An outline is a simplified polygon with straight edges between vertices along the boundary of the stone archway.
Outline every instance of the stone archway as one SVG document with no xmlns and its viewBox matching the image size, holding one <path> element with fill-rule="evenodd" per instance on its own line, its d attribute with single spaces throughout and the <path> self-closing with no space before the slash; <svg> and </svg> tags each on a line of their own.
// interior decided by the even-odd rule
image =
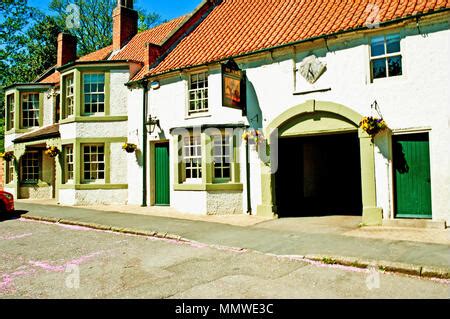
<svg viewBox="0 0 450 319">
<path fill-rule="evenodd" d="M 343 105 L 329 102 L 311 100 L 287 110 L 276 118 L 270 124 L 265 130 L 265 134 L 268 138 L 270 144 L 276 136 L 292 136 L 315 135 L 348 131 L 358 132 L 360 144 L 361 162 L 361 176 L 363 211 L 363 223 L 366 225 L 380 225 L 382 222 L 382 209 L 377 207 L 376 198 L 375 164 L 374 145 L 370 136 L 359 128 L 359 124 L 363 116 L 351 109 Z M 261 216 L 276 216 L 277 210 L 275 203 L 275 179 L 270 164 L 262 164 L 261 179 L 262 204 L 257 207 L 257 214 Z M 271 154 L 271 163 L 274 162 L 273 154 Z"/>
</svg>

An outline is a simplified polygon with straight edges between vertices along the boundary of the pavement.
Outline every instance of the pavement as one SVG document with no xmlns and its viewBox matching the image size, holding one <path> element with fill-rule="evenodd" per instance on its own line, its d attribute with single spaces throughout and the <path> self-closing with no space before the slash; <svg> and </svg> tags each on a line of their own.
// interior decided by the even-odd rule
<svg viewBox="0 0 450 319">
<path fill-rule="evenodd" d="M 328 218 L 263 220 L 252 216 L 230 216 L 227 223 L 227 217 L 189 217 L 172 211 L 169 216 L 162 216 L 163 212 L 153 214 L 147 213 L 133 214 L 129 212 L 102 211 L 97 209 L 62 207 L 55 205 L 47 205 L 18 201 L 15 208 L 22 211 L 22 217 L 63 224 L 78 225 L 92 228 L 139 235 L 167 238 L 183 241 L 203 243 L 220 247 L 231 247 L 237 250 L 242 249 L 280 256 L 290 256 L 332 264 L 338 264 L 366 268 L 372 266 L 388 271 L 403 273 L 426 277 L 450 279 L 450 241 L 449 230 L 427 230 L 392 228 L 359 228 L 359 218 L 333 216 Z M 243 218 L 252 220 L 239 225 L 238 221 Z"/>
</svg>

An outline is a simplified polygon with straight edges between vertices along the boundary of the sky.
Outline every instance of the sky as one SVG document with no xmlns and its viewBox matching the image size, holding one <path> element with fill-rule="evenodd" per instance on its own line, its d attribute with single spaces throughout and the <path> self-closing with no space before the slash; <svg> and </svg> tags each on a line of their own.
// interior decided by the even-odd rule
<svg viewBox="0 0 450 319">
<path fill-rule="evenodd" d="M 163 20 L 169 20 L 191 12 L 203 1 L 201 0 L 135 0 L 135 6 L 143 8 L 150 12 L 154 12 L 159 13 Z M 45 12 L 46 11 L 51 0 L 28 0 L 29 5 L 36 7 L 40 9 Z"/>
</svg>

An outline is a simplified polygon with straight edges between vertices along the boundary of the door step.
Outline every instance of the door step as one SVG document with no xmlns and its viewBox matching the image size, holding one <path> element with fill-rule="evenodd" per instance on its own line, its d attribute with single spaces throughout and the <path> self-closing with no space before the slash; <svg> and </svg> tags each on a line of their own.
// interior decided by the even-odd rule
<svg viewBox="0 0 450 319">
<path fill-rule="evenodd" d="M 445 221 L 435 221 L 419 219 L 395 219 L 391 220 L 383 220 L 383 226 L 394 227 L 420 228 L 429 229 L 443 229 L 445 230 L 447 226 Z"/>
</svg>

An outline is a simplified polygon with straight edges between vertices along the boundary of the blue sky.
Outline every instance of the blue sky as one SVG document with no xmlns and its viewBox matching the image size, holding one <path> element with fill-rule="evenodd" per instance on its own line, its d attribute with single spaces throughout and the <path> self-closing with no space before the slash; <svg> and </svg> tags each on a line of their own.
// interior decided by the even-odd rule
<svg viewBox="0 0 450 319">
<path fill-rule="evenodd" d="M 144 8 L 151 12 L 156 12 L 160 14 L 163 19 L 170 19 L 175 18 L 190 12 L 198 6 L 202 1 L 200 0 L 135 0 L 136 6 Z M 29 4 L 42 10 L 42 11 L 46 11 L 51 0 L 28 0 Z"/>
</svg>

